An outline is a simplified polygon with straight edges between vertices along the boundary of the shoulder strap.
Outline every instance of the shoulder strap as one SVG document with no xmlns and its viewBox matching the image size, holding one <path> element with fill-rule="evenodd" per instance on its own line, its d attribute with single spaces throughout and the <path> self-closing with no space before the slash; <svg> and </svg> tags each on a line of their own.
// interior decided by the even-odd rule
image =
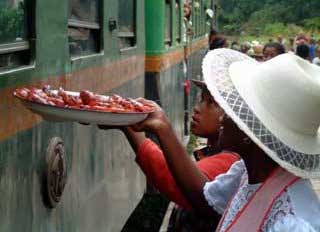
<svg viewBox="0 0 320 232">
<path fill-rule="evenodd" d="M 257 231 L 261 231 L 261 227 L 262 227 L 265 220 L 269 213 L 274 202 L 285 190 L 288 187 L 298 180 L 300 178 L 290 173 L 279 167 L 273 172 L 270 176 L 262 185 L 253 195 L 242 209 L 238 213 L 233 221 L 229 226 L 226 231 L 229 232 L 238 232 Z"/>
</svg>

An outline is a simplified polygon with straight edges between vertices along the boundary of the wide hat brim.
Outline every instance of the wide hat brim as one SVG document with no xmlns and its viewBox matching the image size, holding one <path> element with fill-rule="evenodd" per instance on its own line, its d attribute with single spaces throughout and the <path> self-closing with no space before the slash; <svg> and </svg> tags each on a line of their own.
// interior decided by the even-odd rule
<svg viewBox="0 0 320 232">
<path fill-rule="evenodd" d="M 319 136 L 304 135 L 288 131 L 286 127 L 280 123 L 270 124 L 269 121 L 276 121 L 271 119 L 272 115 L 264 111 L 263 107 L 260 103 L 255 101 L 255 97 L 252 94 L 250 83 L 250 70 L 258 66 L 258 62 L 246 55 L 236 51 L 222 48 L 211 51 L 207 54 L 203 61 L 202 68 L 204 80 L 208 89 L 219 105 L 223 108 L 225 112 L 238 126 L 242 130 L 270 157 L 281 166 L 290 172 L 298 176 L 307 178 L 316 177 L 320 177 L 320 155 L 318 151 L 320 147 Z M 248 79 L 241 81 L 236 81 L 240 78 L 245 79 L 248 75 Z M 239 71 L 241 66 L 241 72 Z"/>
</svg>

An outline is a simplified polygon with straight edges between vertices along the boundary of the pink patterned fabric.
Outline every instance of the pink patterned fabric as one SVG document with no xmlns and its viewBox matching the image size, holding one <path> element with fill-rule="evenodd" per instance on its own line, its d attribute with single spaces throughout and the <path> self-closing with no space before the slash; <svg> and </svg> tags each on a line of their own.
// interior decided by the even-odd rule
<svg viewBox="0 0 320 232">
<path fill-rule="evenodd" d="M 235 231 L 239 232 L 246 231 L 265 231 L 270 224 L 274 224 L 270 221 L 270 217 L 276 219 L 279 217 L 284 216 L 292 211 L 289 204 L 290 200 L 286 195 L 286 188 L 296 182 L 299 178 L 280 168 L 279 168 L 261 185 L 253 185 L 243 184 L 239 187 L 244 191 L 239 191 L 232 200 L 229 208 L 228 207 L 218 228 L 219 232 L 228 231 Z M 287 203 L 286 207 L 283 206 Z M 248 181 L 244 181 L 245 184 Z"/>
</svg>

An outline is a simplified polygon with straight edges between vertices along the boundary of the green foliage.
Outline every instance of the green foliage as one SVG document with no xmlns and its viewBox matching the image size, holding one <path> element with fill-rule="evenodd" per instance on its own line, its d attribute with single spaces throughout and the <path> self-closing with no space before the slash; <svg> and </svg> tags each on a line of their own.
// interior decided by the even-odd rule
<svg viewBox="0 0 320 232">
<path fill-rule="evenodd" d="M 226 24 L 228 25 L 224 25 L 222 30 L 227 34 L 234 34 L 238 32 L 237 30 L 238 28 L 236 24 Z"/>
<path fill-rule="evenodd" d="M 4 8 L 0 9 L 0 43 L 3 43 L 15 41 L 17 37 L 23 37 L 24 27 L 24 13 L 23 6 L 21 3 L 18 8 Z"/>
<path fill-rule="evenodd" d="M 314 31 L 319 31 L 320 29 L 320 17 L 315 17 L 313 18 L 305 19 L 303 22 L 304 26 L 309 30 Z"/>
<path fill-rule="evenodd" d="M 222 0 L 219 2 L 221 8 L 219 14 L 219 19 L 220 27 L 224 33 L 231 35 L 237 35 L 241 34 L 252 35 L 257 35 L 261 36 L 266 35 L 275 35 L 279 34 L 286 35 L 291 35 L 303 29 L 310 31 L 316 32 L 320 30 L 320 19 L 319 14 L 320 4 L 320 0 L 307 0 L 309 1 L 301 0 Z"/>
<path fill-rule="evenodd" d="M 286 25 L 285 25 L 282 23 L 273 23 L 269 24 L 266 24 L 264 28 L 264 34 L 273 35 L 280 34 L 286 30 Z"/>
</svg>

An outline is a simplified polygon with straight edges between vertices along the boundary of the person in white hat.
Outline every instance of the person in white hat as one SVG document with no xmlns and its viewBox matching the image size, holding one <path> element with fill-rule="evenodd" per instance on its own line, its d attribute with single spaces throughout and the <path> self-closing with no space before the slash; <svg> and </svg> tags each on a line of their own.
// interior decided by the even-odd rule
<svg viewBox="0 0 320 232">
<path fill-rule="evenodd" d="M 320 176 L 320 143 L 319 136 L 320 114 L 320 68 L 307 62 L 292 54 L 282 54 L 262 64 L 243 54 L 229 49 L 217 49 L 207 54 L 203 62 L 203 69 L 204 81 L 213 98 L 212 102 L 216 107 L 216 113 L 219 117 L 220 129 L 222 133 L 220 139 L 221 147 L 226 146 L 239 154 L 244 159 L 233 164 L 228 173 L 218 177 L 210 183 L 189 158 L 174 132 L 169 121 L 160 107 L 143 122 L 134 126 L 135 130 L 152 132 L 157 136 L 171 172 L 181 190 L 195 209 L 210 216 L 218 218 L 223 213 L 217 231 L 235 231 L 239 232 L 258 231 L 320 231 L 320 204 L 308 178 Z M 228 180 L 228 174 L 238 175 L 240 184 Z"/>
</svg>

